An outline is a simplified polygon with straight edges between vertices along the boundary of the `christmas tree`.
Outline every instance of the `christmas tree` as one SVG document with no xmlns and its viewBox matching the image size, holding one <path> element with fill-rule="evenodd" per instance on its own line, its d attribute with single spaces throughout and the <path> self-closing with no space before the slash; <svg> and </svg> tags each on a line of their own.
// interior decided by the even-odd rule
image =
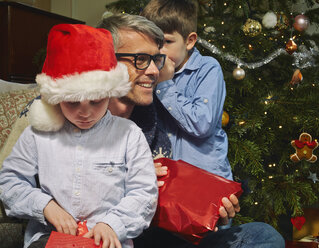
<svg viewBox="0 0 319 248">
<path fill-rule="evenodd" d="M 224 106 L 223 125 L 229 139 L 229 159 L 233 169 L 234 179 L 243 183 L 245 194 L 240 200 L 241 212 L 235 218 L 236 224 L 255 220 L 269 223 L 281 232 L 279 222 L 280 216 L 288 216 L 292 218 L 303 216 L 303 209 L 318 203 L 319 187 L 319 165 L 315 154 L 319 155 L 319 149 L 315 151 L 319 134 L 319 29 L 317 25 L 319 21 L 319 1 L 307 0 L 301 2 L 284 0 L 280 1 L 246 0 L 198 0 L 199 7 L 197 47 L 202 54 L 215 57 L 220 63 L 223 69 L 227 91 L 226 101 Z M 138 15 L 149 0 L 120 0 L 106 6 L 107 12 L 116 10 Z M 309 33 L 309 25 L 313 29 Z"/>
</svg>

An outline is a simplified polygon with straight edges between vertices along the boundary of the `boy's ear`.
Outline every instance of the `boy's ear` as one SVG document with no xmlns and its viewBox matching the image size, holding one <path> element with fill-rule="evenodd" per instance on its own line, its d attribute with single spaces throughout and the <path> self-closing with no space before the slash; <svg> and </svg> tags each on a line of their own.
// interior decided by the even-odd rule
<svg viewBox="0 0 319 248">
<path fill-rule="evenodd" d="M 191 32 L 188 36 L 186 42 L 186 47 L 189 52 L 194 46 L 197 40 L 197 33 L 195 32 Z"/>
</svg>

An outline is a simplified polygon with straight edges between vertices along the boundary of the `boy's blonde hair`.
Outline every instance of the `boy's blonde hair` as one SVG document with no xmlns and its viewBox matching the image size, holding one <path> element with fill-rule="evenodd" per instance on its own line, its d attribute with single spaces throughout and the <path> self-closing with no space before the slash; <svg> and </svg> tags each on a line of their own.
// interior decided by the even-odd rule
<svg viewBox="0 0 319 248">
<path fill-rule="evenodd" d="M 189 34 L 197 31 L 197 12 L 198 6 L 196 1 L 192 0 L 150 0 L 141 13 L 141 15 L 152 21 L 166 33 L 171 34 L 176 31 L 186 40 Z"/>
</svg>

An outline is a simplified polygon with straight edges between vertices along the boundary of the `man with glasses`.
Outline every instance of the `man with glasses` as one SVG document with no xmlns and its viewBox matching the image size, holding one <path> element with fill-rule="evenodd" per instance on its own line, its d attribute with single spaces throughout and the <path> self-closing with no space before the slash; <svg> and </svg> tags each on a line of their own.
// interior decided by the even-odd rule
<svg viewBox="0 0 319 248">
<path fill-rule="evenodd" d="M 132 88 L 130 92 L 124 97 L 111 99 L 109 104 L 109 108 L 112 114 L 133 120 L 137 125 L 141 127 L 148 141 L 155 159 L 157 155 L 167 157 L 171 157 L 171 144 L 165 132 L 158 127 L 157 112 L 152 101 L 158 101 L 156 97 L 153 100 L 153 90 L 156 86 L 156 82 L 161 82 L 174 76 L 175 67 L 173 62 L 160 53 L 159 49 L 163 47 L 163 33 L 157 26 L 143 17 L 134 15 L 122 14 L 116 14 L 102 20 L 97 27 L 109 30 L 112 34 L 117 58 L 121 62 L 127 66 Z M 248 247 L 253 243 L 260 243 L 261 246 L 268 243 L 270 245 L 275 241 L 278 234 L 272 227 L 264 223 L 249 223 L 224 230 L 220 230 L 207 236 L 198 247 L 201 248 L 222 247 L 226 247 L 225 240 L 230 240 L 238 247 Z M 170 247 L 179 248 L 195 248 L 197 246 L 182 240 L 176 236 L 164 230 L 157 228 L 149 228 L 146 232 L 134 240 L 134 248 L 141 248 Z M 228 223 L 228 217 L 234 217 L 235 213 L 235 208 L 239 208 L 237 197 L 233 203 L 227 198 L 223 198 L 224 211 L 219 210 L 221 217 L 221 223 Z M 166 175 L 168 169 L 155 164 L 157 176 Z M 164 183 L 159 181 L 158 184 L 160 187 Z M 156 104 L 158 108 L 161 105 Z"/>
</svg>

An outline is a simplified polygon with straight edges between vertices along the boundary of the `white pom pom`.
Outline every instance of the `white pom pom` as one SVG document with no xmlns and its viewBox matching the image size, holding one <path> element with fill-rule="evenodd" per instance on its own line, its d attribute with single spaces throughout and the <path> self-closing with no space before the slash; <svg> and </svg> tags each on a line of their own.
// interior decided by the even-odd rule
<svg viewBox="0 0 319 248">
<path fill-rule="evenodd" d="M 35 99 L 31 105 L 30 108 L 28 115 L 28 119 L 31 126 L 37 130 L 40 131 L 48 132 L 53 131 L 57 131 L 63 127 L 65 120 L 64 116 L 61 111 L 59 105 L 51 105 L 42 100 L 38 99 L 40 100 Z"/>
<path fill-rule="evenodd" d="M 277 22 L 277 15 L 272 11 L 270 11 L 266 13 L 263 18 L 262 21 L 263 26 L 268 29 L 273 28 L 276 26 Z"/>
</svg>

